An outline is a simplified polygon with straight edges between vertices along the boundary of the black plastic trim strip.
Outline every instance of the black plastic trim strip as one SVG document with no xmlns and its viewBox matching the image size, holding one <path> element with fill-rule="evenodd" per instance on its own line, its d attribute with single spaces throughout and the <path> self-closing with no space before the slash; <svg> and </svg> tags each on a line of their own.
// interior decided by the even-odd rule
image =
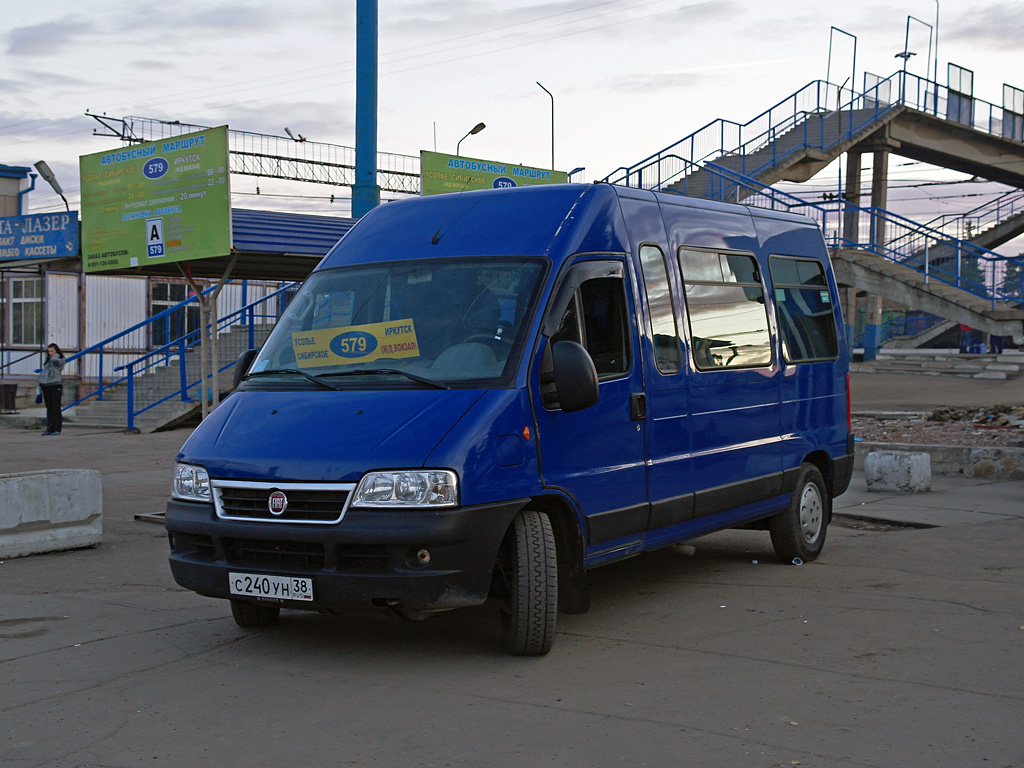
<svg viewBox="0 0 1024 768">
<path fill-rule="evenodd" d="M 588 546 L 632 535 L 640 535 L 646 529 L 649 515 L 649 507 L 648 503 L 645 503 L 599 513 L 587 517 L 588 531 Z"/>
</svg>

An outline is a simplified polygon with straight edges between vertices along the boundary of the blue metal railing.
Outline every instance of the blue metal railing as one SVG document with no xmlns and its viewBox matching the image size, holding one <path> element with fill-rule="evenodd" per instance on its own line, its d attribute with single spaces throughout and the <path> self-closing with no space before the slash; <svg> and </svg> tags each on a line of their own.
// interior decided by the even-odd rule
<svg viewBox="0 0 1024 768">
<path fill-rule="evenodd" d="M 1024 214 L 1024 190 L 1011 190 L 996 198 L 964 213 L 954 214 L 944 214 L 926 223 L 926 225 L 953 237 L 967 240 L 971 240 L 980 233 L 1010 219 Z"/>
<path fill-rule="evenodd" d="M 94 353 L 98 359 L 98 371 L 96 377 L 98 388 L 94 391 L 65 406 L 64 410 L 82 403 L 93 398 L 102 401 L 104 391 L 124 382 L 124 377 L 106 381 L 106 357 L 112 354 L 124 356 L 136 353 L 131 348 L 117 347 L 114 342 L 121 341 L 138 332 L 145 332 L 161 323 L 169 323 L 171 315 L 198 301 L 197 296 L 193 296 L 156 314 L 149 318 L 68 357 L 66 363 L 83 359 Z M 211 287 L 202 293 L 207 294 L 215 289 Z"/>
<path fill-rule="evenodd" d="M 682 182 L 685 176 L 700 170 L 710 162 L 728 163 L 731 168 L 748 177 L 756 177 L 794 153 L 815 149 L 825 152 L 848 140 L 892 110 L 904 106 L 991 134 L 1019 140 L 1012 132 L 1008 134 L 1003 108 L 981 100 L 968 99 L 969 109 L 963 110 L 964 98 L 933 82 L 906 72 L 899 72 L 886 79 L 876 79 L 860 93 L 823 81 L 814 81 L 744 124 L 719 119 L 633 165 L 620 167 L 605 177 L 604 182 L 658 190 L 670 184 Z"/>
<path fill-rule="evenodd" d="M 813 82 L 744 124 L 721 119 L 714 121 L 670 146 L 631 166 L 616 169 L 604 179 L 611 183 L 647 188 L 660 188 L 680 180 L 706 163 L 717 160 L 737 165 L 736 170 L 746 176 L 755 177 L 766 168 L 774 166 L 791 154 L 813 148 L 824 151 L 849 138 L 897 106 L 882 97 L 889 87 L 887 80 L 875 85 L 864 94 L 856 95 L 843 103 L 843 89 L 821 80 Z M 778 140 L 788 137 L 784 144 Z"/>
<path fill-rule="evenodd" d="M 68 357 L 67 362 L 84 359 L 90 355 L 95 356 L 97 389 L 65 406 L 65 410 L 93 399 L 102 401 L 106 392 L 119 385 L 126 385 L 128 429 L 134 429 L 134 418 L 159 404 L 176 398 L 189 403 L 200 386 L 200 376 L 189 372 L 187 353 L 200 342 L 200 331 L 196 329 L 142 354 L 123 344 L 132 336 L 153 336 L 161 331 L 164 339 L 171 335 L 171 316 L 199 302 L 198 296 L 193 296 L 123 331 Z M 219 319 L 217 323 L 218 333 L 235 326 L 247 326 L 246 332 L 229 344 L 222 346 L 228 354 L 233 354 L 235 346 L 245 345 L 245 349 L 256 347 L 266 334 L 257 330 L 257 323 L 262 321 L 266 333 L 287 304 L 297 284 L 291 283 Z M 124 358 L 137 355 L 136 357 L 107 371 L 109 357 Z M 146 381 L 139 378 L 146 373 L 153 373 L 162 368 L 166 373 L 159 376 L 159 381 Z M 231 367 L 242 350 L 238 350 L 229 364 L 218 370 L 223 371 Z M 178 365 L 177 375 L 171 370 L 174 363 Z M 216 288 L 210 287 L 202 293 L 207 295 Z"/>
<path fill-rule="evenodd" d="M 176 399 L 189 402 L 196 398 L 211 398 L 214 372 L 207 373 L 207 381 L 203 382 L 201 374 L 190 372 L 187 353 L 201 343 L 200 329 L 196 329 L 113 370 L 126 372 L 120 380 L 126 382 L 128 430 L 135 429 L 135 418 L 163 403 Z M 263 340 L 286 306 L 297 284 L 289 283 L 281 288 L 217 320 L 216 332 L 220 334 L 234 327 L 245 328 L 245 333 L 230 340 L 221 340 L 218 344 L 220 354 L 228 356 L 229 362 L 217 368 L 217 375 L 233 367 L 238 356 L 244 350 L 257 347 Z M 257 323 L 264 320 L 262 331 L 257 332 Z M 177 363 L 178 368 L 176 377 L 172 369 L 172 363 Z M 207 323 L 205 330 L 208 334 L 212 327 Z M 142 378 L 147 374 L 154 374 L 149 380 Z M 178 379 L 172 386 L 170 378 Z M 197 360 L 193 367 L 200 367 Z"/>
</svg>

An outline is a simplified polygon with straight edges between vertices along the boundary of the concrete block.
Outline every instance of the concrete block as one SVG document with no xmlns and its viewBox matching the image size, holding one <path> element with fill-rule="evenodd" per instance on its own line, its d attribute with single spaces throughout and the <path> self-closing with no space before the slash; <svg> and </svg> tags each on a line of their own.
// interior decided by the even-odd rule
<svg viewBox="0 0 1024 768">
<path fill-rule="evenodd" d="M 930 490 L 931 472 L 930 455 L 926 452 L 917 452 L 884 450 L 867 453 L 864 468 L 868 491 L 904 493 L 924 492 Z"/>
<path fill-rule="evenodd" d="M 102 536 L 102 486 L 100 473 L 95 470 L 73 469 L 55 469 L 35 472 L 0 474 L 0 557 L 11 557 L 90 546 L 100 543 Z"/>
</svg>

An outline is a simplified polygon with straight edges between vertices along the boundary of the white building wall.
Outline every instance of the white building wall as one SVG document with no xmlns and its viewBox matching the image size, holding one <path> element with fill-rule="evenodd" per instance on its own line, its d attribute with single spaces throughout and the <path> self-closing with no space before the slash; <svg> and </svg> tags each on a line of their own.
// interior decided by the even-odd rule
<svg viewBox="0 0 1024 768">
<path fill-rule="evenodd" d="M 79 288 L 79 278 L 77 274 L 57 273 L 47 273 L 45 288 L 45 317 L 46 343 L 56 343 L 66 354 L 79 350 L 80 311 Z"/>
<path fill-rule="evenodd" d="M 146 278 L 86 275 L 84 296 L 86 335 L 85 343 L 87 347 L 100 342 L 148 318 L 148 286 Z M 117 342 L 117 348 L 145 352 L 148 341 L 145 329 L 141 329 L 130 334 Z"/>
</svg>

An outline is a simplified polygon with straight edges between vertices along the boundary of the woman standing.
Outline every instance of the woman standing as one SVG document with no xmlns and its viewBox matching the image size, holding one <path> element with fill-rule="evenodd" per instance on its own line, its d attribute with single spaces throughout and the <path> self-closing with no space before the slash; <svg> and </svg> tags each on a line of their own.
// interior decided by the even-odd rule
<svg viewBox="0 0 1024 768">
<path fill-rule="evenodd" d="M 47 348 L 47 359 L 40 373 L 38 380 L 47 412 L 47 428 L 43 435 L 59 435 L 62 427 L 62 370 L 66 362 L 63 354 L 58 345 L 50 344 Z"/>
</svg>

